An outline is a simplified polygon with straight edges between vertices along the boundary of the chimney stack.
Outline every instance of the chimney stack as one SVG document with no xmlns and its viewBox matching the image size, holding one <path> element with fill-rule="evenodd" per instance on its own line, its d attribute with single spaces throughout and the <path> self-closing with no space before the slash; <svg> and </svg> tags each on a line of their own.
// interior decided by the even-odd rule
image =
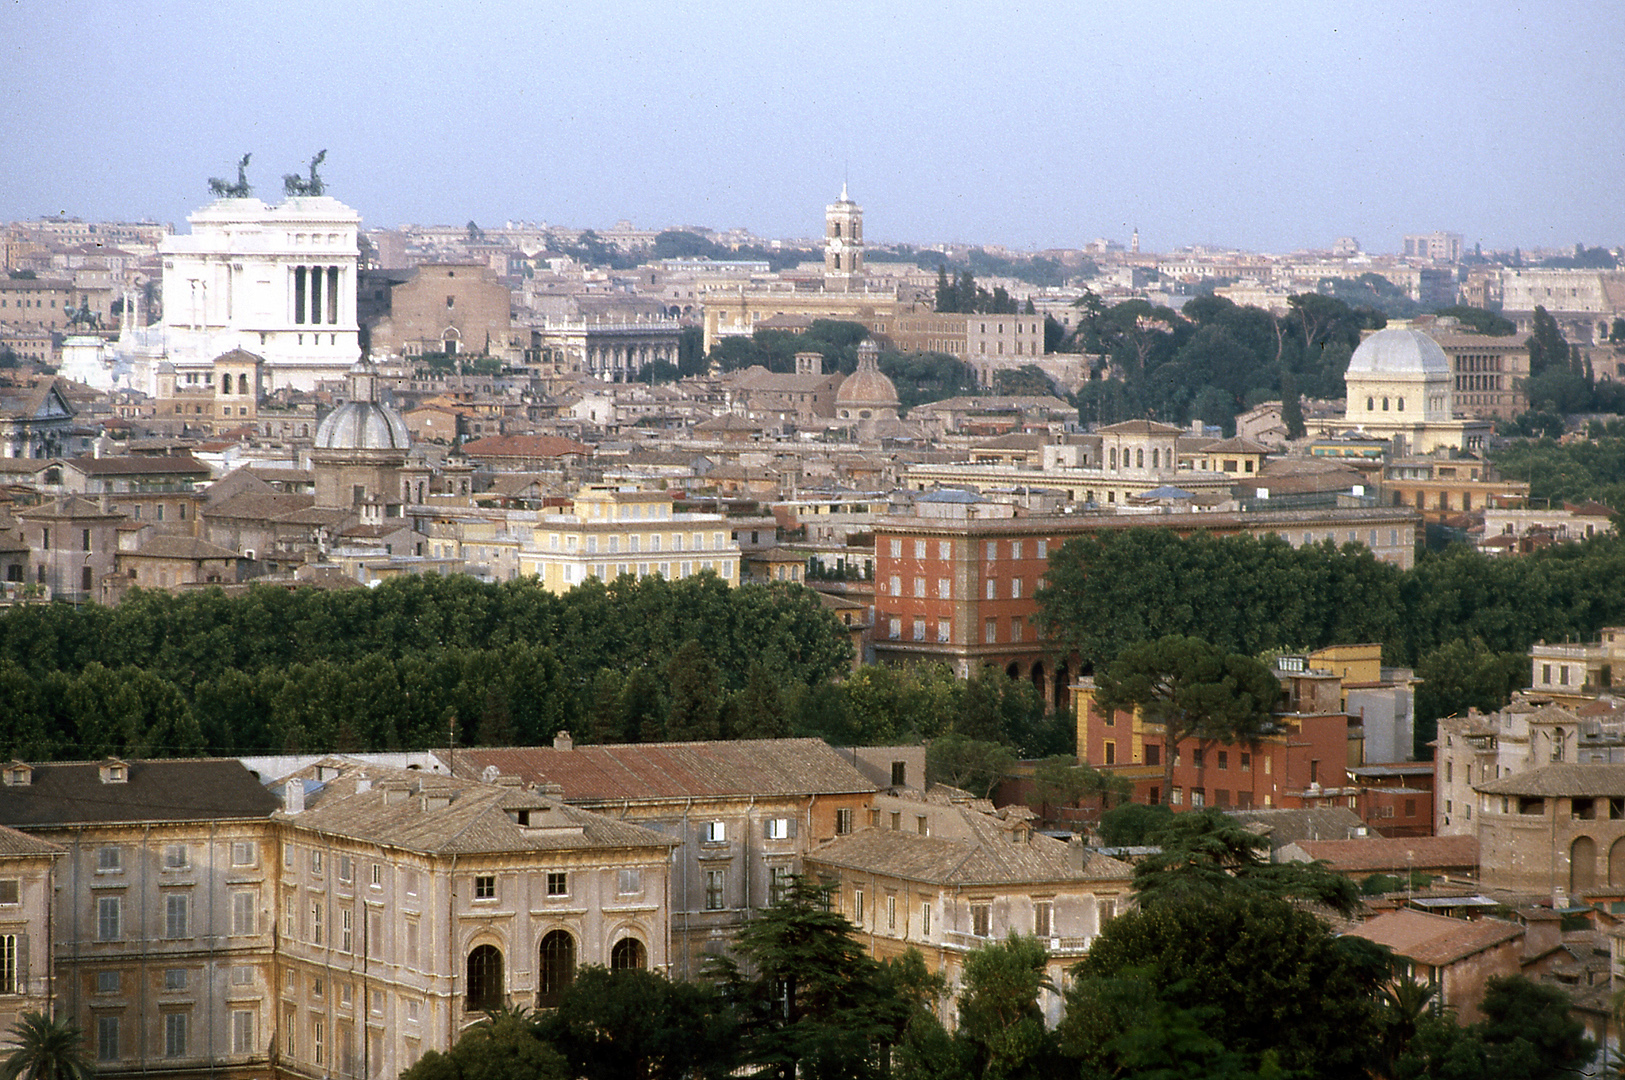
<svg viewBox="0 0 1625 1080">
<path fill-rule="evenodd" d="M 555 736 L 553 744 L 556 750 L 569 751 L 573 749 L 573 740 L 570 734 L 567 730 L 559 730 Z"/>
<path fill-rule="evenodd" d="M 303 812 L 305 808 L 305 792 L 303 780 L 297 777 L 288 780 L 285 786 L 284 803 L 284 811 L 290 815 L 295 815 Z"/>
</svg>

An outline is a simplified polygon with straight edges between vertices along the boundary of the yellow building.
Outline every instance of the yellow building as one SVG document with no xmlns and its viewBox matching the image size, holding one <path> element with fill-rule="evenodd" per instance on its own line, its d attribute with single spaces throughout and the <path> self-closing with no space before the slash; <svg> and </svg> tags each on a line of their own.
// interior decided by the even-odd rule
<svg viewBox="0 0 1625 1080">
<path fill-rule="evenodd" d="M 710 571 L 731 585 L 739 581 L 740 549 L 723 515 L 674 512 L 669 492 L 611 485 L 590 485 L 578 491 L 569 514 L 541 514 L 534 527 L 532 544 L 518 553 L 520 573 L 534 575 L 550 591 L 565 592 L 591 577 L 607 582 L 627 573 L 641 578 L 655 573 L 672 580 Z"/>
</svg>

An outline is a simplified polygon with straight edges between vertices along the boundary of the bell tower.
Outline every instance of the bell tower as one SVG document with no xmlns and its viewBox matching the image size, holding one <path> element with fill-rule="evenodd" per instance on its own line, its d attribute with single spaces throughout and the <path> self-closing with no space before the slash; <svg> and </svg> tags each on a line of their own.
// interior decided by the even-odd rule
<svg viewBox="0 0 1625 1080">
<path fill-rule="evenodd" d="M 849 198 L 844 181 L 839 199 L 826 207 L 826 248 L 824 278 L 826 292 L 863 291 L 864 285 L 862 209 Z"/>
</svg>

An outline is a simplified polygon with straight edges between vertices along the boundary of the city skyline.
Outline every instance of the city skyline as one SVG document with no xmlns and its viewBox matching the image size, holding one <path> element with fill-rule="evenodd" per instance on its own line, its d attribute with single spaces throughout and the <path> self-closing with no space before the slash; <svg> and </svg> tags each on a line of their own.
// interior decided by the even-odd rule
<svg viewBox="0 0 1625 1080">
<path fill-rule="evenodd" d="M 845 182 L 868 211 L 870 244 L 983 244 L 1030 250 L 1081 247 L 1098 237 L 1127 242 L 1135 227 L 1150 252 L 1204 244 L 1268 252 L 1323 248 L 1348 235 L 1374 254 L 1398 251 L 1403 234 L 1448 230 L 1491 249 L 1615 245 L 1625 240 L 1625 210 L 1614 196 L 1625 176 L 1625 135 L 1609 115 L 1607 90 L 1625 58 L 1625 16 L 1570 3 L 1503 12 L 1447 3 L 1419 13 L 1393 4 L 1354 10 L 1261 3 L 1145 10 L 1121 3 L 1063 15 L 1047 10 L 838 4 L 738 16 L 723 4 L 676 10 L 636 2 L 604 8 L 360 4 L 302 15 L 265 3 L 214 10 L 186 1 L 143 13 L 79 0 L 45 9 L 14 5 L 0 13 L 13 79 L 1 128 L 22 164 L 0 174 L 0 217 L 183 221 L 246 151 L 256 195 L 279 200 L 282 178 L 325 148 L 329 191 L 362 213 L 366 227 L 528 220 L 602 229 L 624 218 L 645 229 L 693 224 L 781 239 L 817 236 L 821 211 Z M 94 46 L 64 64 L 61 43 L 78 40 Z"/>
</svg>

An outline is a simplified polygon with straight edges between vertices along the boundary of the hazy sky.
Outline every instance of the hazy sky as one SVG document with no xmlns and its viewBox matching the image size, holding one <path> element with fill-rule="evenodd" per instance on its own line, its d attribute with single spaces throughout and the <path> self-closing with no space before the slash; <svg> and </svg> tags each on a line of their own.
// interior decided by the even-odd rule
<svg viewBox="0 0 1625 1080">
<path fill-rule="evenodd" d="M 1371 252 L 1397 251 L 1402 233 L 1447 229 L 1490 247 L 1625 243 L 1625 5 L 1618 1 L 1494 3 L 936 2 L 481 2 L 0 0 L 0 220 L 55 214 L 183 222 L 245 151 L 259 196 L 280 198 L 281 179 L 326 147 L 328 188 L 373 226 L 518 219 L 603 228 L 624 217 L 645 228 L 687 223 L 780 236 L 816 235 L 844 177 L 864 211 L 868 241 L 1001 243 L 1024 248 L 1077 247 L 1100 235 L 1125 241 L 1136 225 L 1148 251 L 1204 242 L 1283 252 L 1353 235 Z"/>
</svg>

